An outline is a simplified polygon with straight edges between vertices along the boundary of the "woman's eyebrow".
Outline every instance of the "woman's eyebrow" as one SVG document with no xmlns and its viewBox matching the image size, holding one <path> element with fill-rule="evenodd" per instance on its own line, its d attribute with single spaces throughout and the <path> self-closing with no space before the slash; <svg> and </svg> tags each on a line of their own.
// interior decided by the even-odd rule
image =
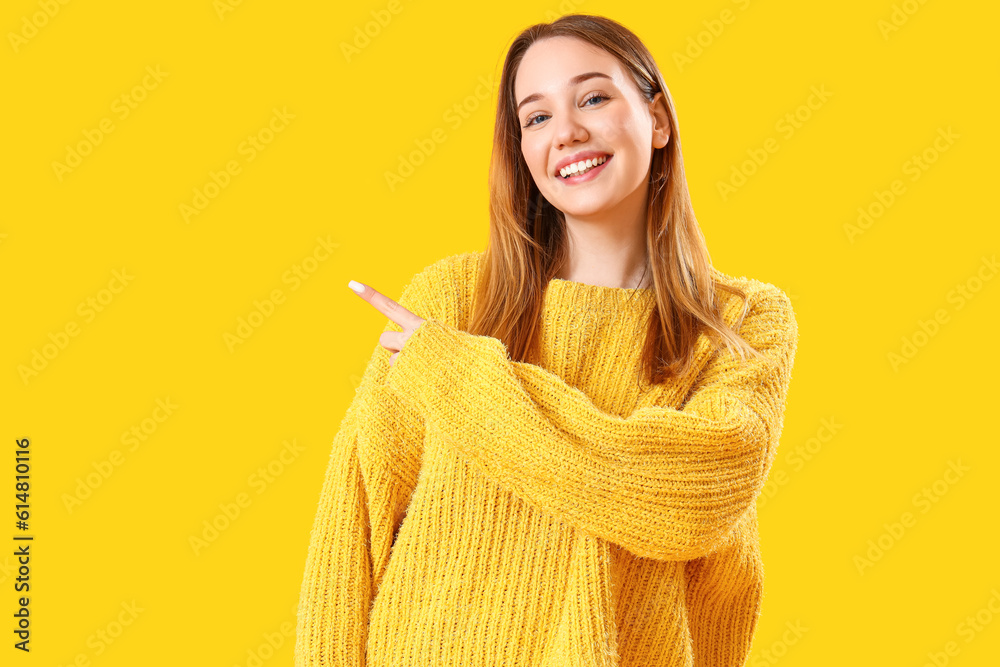
<svg viewBox="0 0 1000 667">
<path fill-rule="evenodd" d="M 591 78 L 600 77 L 611 79 L 609 75 L 596 71 L 594 72 L 589 72 L 577 75 L 570 79 L 569 84 L 571 86 L 576 85 Z M 516 113 L 519 113 L 521 107 L 526 104 L 535 101 L 544 97 L 544 95 L 537 93 L 533 93 L 522 100 L 516 107 Z"/>
</svg>

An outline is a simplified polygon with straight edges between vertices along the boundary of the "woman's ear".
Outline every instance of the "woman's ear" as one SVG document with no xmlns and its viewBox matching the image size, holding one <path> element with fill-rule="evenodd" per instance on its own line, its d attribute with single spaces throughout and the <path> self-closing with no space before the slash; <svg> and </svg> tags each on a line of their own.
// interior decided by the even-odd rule
<svg viewBox="0 0 1000 667">
<path fill-rule="evenodd" d="M 649 107 L 653 120 L 653 135 L 652 140 L 654 148 L 662 148 L 667 145 L 670 135 L 669 114 L 665 102 L 665 96 L 661 90 L 654 96 L 653 100 L 649 103 Z"/>
</svg>

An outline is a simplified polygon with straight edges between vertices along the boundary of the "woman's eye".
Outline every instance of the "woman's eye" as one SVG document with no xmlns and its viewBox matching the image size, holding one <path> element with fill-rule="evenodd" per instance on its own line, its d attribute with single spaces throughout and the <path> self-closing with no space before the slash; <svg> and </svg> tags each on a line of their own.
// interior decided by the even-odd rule
<svg viewBox="0 0 1000 667">
<path fill-rule="evenodd" d="M 536 124 L 534 121 L 540 118 L 547 118 L 548 116 L 544 114 L 538 114 L 527 119 L 524 126 L 526 128 Z M 599 94 L 595 94 L 584 101 L 583 105 L 587 106 L 590 101 L 595 99 L 604 100 L 610 99 L 610 96 Z"/>
</svg>

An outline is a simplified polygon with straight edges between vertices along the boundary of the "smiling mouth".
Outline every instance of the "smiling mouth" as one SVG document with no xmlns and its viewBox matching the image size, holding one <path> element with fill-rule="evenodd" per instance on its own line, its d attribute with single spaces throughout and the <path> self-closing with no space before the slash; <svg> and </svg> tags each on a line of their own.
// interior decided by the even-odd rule
<svg viewBox="0 0 1000 667">
<path fill-rule="evenodd" d="M 580 162 L 591 162 L 590 166 L 585 166 L 581 169 L 565 173 L 564 170 L 560 170 L 556 173 L 556 177 L 560 180 L 567 182 L 586 180 L 585 177 L 591 174 L 591 172 L 599 172 L 613 157 L 610 153 L 597 158 Z"/>
</svg>

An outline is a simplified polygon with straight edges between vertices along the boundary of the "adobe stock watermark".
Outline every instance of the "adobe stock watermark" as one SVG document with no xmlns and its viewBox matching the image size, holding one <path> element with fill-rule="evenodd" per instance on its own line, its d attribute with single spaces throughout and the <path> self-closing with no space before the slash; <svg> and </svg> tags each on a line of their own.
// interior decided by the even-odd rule
<svg viewBox="0 0 1000 667">
<path fill-rule="evenodd" d="M 845 223 L 843 227 L 848 240 L 851 244 L 888 211 L 901 196 L 907 192 L 907 187 L 903 179 L 897 178 L 892 181 L 886 190 L 875 190 L 869 204 L 857 207 L 857 216 L 854 223 Z M 901 164 L 902 175 L 909 176 L 910 182 L 916 182 L 936 163 L 942 154 L 950 149 L 961 135 L 955 134 L 950 125 L 946 129 L 940 126 L 937 130 L 937 135 L 930 144 L 919 154 L 912 155 Z"/>
<path fill-rule="evenodd" d="M 8 40 L 15 53 L 19 53 L 20 48 L 25 45 L 60 12 L 62 6 L 68 4 L 70 0 L 38 0 L 37 4 L 40 10 L 28 15 L 22 16 L 20 29 L 18 33 L 8 31 Z"/>
<path fill-rule="evenodd" d="M 415 173 L 416 168 L 424 164 L 427 160 L 448 138 L 448 134 L 444 128 L 436 127 L 425 137 L 416 138 L 413 142 L 417 147 L 407 153 L 398 155 L 396 170 L 383 172 L 390 192 L 394 192 L 398 186 L 402 184 Z M 451 131 L 455 131 L 479 109 L 484 101 L 489 100 L 493 87 L 493 74 L 488 78 L 482 76 L 478 77 L 478 84 L 473 91 L 459 102 L 455 102 L 442 114 L 442 121 Z"/>
<path fill-rule="evenodd" d="M 863 555 L 855 555 L 853 561 L 860 576 L 864 575 L 865 571 L 881 560 L 889 550 L 893 548 L 917 522 L 918 517 L 912 512 L 904 511 L 897 520 L 891 523 L 883 523 L 884 530 L 877 538 L 868 540 L 867 549 Z M 926 514 L 972 469 L 962 464 L 961 459 L 949 460 L 942 476 L 912 495 L 911 504 L 922 514 Z"/>
<path fill-rule="evenodd" d="M 100 120 L 95 128 L 86 128 L 82 129 L 83 139 L 72 145 L 66 144 L 64 162 L 53 161 L 52 166 L 58 182 L 62 183 L 67 175 L 71 173 L 83 163 L 83 159 L 92 154 L 96 147 L 102 144 L 106 136 L 112 133 L 116 128 L 114 121 L 109 115 Z M 119 121 L 123 121 L 146 100 L 150 92 L 156 89 L 170 73 L 161 71 L 159 64 L 155 68 L 149 65 L 145 69 L 146 73 L 140 82 L 114 99 L 109 107 Z"/>
<path fill-rule="evenodd" d="M 120 449 L 113 449 L 108 456 L 91 463 L 92 470 L 82 477 L 75 477 L 76 484 L 72 493 L 62 493 L 61 498 L 67 513 L 71 514 L 113 475 L 116 469 L 126 461 L 125 455 Z M 128 447 L 128 452 L 134 452 L 156 432 L 159 428 L 179 407 L 168 397 L 155 399 L 156 405 L 148 416 L 121 433 L 120 442 Z"/>
<path fill-rule="evenodd" d="M 729 179 L 717 181 L 717 188 L 724 202 L 746 184 L 751 177 L 780 149 L 781 145 L 775 137 L 767 137 L 760 147 L 747 149 L 748 158 L 739 163 L 731 166 Z M 805 102 L 792 111 L 785 113 L 774 125 L 775 130 L 786 142 L 813 117 L 814 113 L 823 107 L 833 95 L 823 84 L 810 86 L 810 93 Z"/>
<path fill-rule="evenodd" d="M 926 4 L 927 0 L 903 0 L 903 2 L 892 5 L 892 10 L 889 15 L 888 19 L 881 18 L 877 21 L 876 26 L 882 36 L 884 41 L 888 41 L 890 34 L 896 32 L 909 21 L 910 18 L 922 7 Z"/>
<path fill-rule="evenodd" d="M 804 443 L 794 446 L 784 457 L 784 461 L 795 472 L 799 472 L 822 451 L 824 445 L 830 442 L 839 431 L 843 428 L 843 424 L 838 423 L 834 417 L 820 419 L 820 425 L 814 435 L 806 439 Z M 791 478 L 784 468 L 773 471 L 763 488 L 758 498 L 758 507 L 762 507 L 790 482 Z"/>
<path fill-rule="evenodd" d="M 366 48 L 386 29 L 393 19 L 397 15 L 404 9 L 399 0 L 390 0 L 384 8 L 370 10 L 371 20 L 367 21 L 361 26 L 355 26 L 353 38 L 351 42 L 340 41 L 340 49 L 346 62 L 350 63 L 353 58 L 359 55 Z"/>
<path fill-rule="evenodd" d="M 130 602 L 123 602 L 119 605 L 122 609 L 117 612 L 112 620 L 103 625 L 86 638 L 86 646 L 91 652 L 79 652 L 70 660 L 66 663 L 66 667 L 90 667 L 92 659 L 103 655 L 124 633 L 126 628 L 130 627 L 145 609 L 139 606 L 134 599 Z M 62 662 L 56 667 L 63 667 Z"/>
<path fill-rule="evenodd" d="M 685 67 L 692 64 L 720 37 L 727 27 L 736 21 L 738 14 L 729 8 L 725 8 L 719 13 L 718 18 L 706 19 L 702 21 L 703 29 L 693 36 L 688 37 L 683 51 L 673 51 L 673 57 L 674 63 L 680 73 Z M 744 11 L 751 5 L 750 0 L 730 0 L 740 11 Z"/>
<path fill-rule="evenodd" d="M 282 288 L 274 288 L 264 300 L 254 299 L 253 308 L 246 317 L 241 316 L 237 318 L 237 324 L 234 332 L 227 331 L 223 332 L 223 341 L 231 354 L 251 337 L 274 313 L 278 306 L 285 303 L 286 296 Z M 339 243 L 333 243 L 328 234 L 325 239 L 317 236 L 317 243 L 309 254 L 282 273 L 281 280 L 283 284 L 289 285 L 289 291 L 294 292 L 328 260 L 334 249 L 339 247 Z"/>
<path fill-rule="evenodd" d="M 903 335 L 899 349 L 887 352 L 887 359 L 893 371 L 898 373 L 901 366 L 909 363 L 940 331 L 943 325 L 951 321 L 951 314 L 946 307 L 936 308 L 931 318 L 917 320 L 917 330 L 908 336 Z M 945 298 L 947 303 L 953 305 L 956 312 L 962 309 L 981 292 L 985 285 L 995 277 L 1000 267 L 993 254 L 990 258 L 983 256 L 979 266 L 974 274 L 948 291 Z"/>
<path fill-rule="evenodd" d="M 192 217 L 199 215 L 231 184 L 233 177 L 242 173 L 243 167 L 237 159 L 230 159 L 220 171 L 209 170 L 207 181 L 201 186 L 193 187 L 193 196 L 190 202 L 180 202 L 179 211 L 184 223 L 190 223 Z M 244 162 L 248 164 L 257 158 L 258 154 L 267 148 L 275 139 L 277 135 L 286 129 L 290 120 L 297 116 L 288 112 L 286 106 L 279 110 L 275 107 L 268 122 L 255 133 L 246 137 L 237 147 L 237 154 L 243 156 Z"/>
<path fill-rule="evenodd" d="M 243 0 L 213 0 L 212 5 L 220 21 L 224 20 L 226 14 L 233 12 L 239 6 L 243 4 Z"/>
<path fill-rule="evenodd" d="M 298 607 L 298 601 L 292 606 L 290 614 L 291 619 L 283 621 L 274 631 L 262 633 L 262 639 L 256 646 L 247 649 L 247 658 L 241 663 L 234 663 L 234 667 L 261 667 L 263 663 L 271 659 L 279 649 L 287 643 L 294 647 Z"/>
<path fill-rule="evenodd" d="M 995 587 L 990 589 L 990 596 L 982 607 L 977 610 L 974 615 L 968 615 L 956 625 L 954 633 L 964 640 L 964 644 L 969 644 L 987 628 L 1000 613 L 1000 591 Z M 961 647 L 957 640 L 948 640 L 940 650 L 926 652 L 927 659 L 921 667 L 944 667 L 950 663 L 951 659 L 961 654 Z"/>
<path fill-rule="evenodd" d="M 204 519 L 199 533 L 189 535 L 188 542 L 195 555 L 199 556 L 212 544 L 236 521 L 253 502 L 253 497 L 247 491 L 241 491 L 230 501 L 226 501 L 218 504 L 219 511 L 210 520 Z M 265 466 L 258 467 L 247 479 L 247 484 L 258 496 L 266 491 L 286 469 L 290 465 L 297 460 L 300 454 L 305 451 L 305 447 L 298 445 L 294 437 L 290 442 L 285 440 L 279 454 L 268 462 Z"/>
<path fill-rule="evenodd" d="M 70 340 L 81 333 L 81 325 L 74 319 L 69 319 L 62 328 L 47 335 L 49 342 L 42 345 L 40 350 L 34 347 L 31 351 L 31 361 L 27 364 L 19 364 L 17 369 L 24 386 L 28 386 L 30 380 L 38 377 L 39 373 L 47 368 L 69 344 Z M 89 296 L 78 304 L 76 312 L 82 319 L 84 324 L 92 323 L 99 313 L 105 310 L 135 277 L 128 274 L 126 269 L 122 267 L 121 271 L 114 270 L 106 288 L 99 289 L 95 295 Z"/>
<path fill-rule="evenodd" d="M 798 643 L 809 629 L 803 626 L 801 621 L 797 619 L 794 623 L 790 621 L 785 622 L 786 629 L 782 634 L 781 638 L 773 642 L 759 652 L 759 657 L 754 657 L 748 664 L 754 667 L 765 667 L 776 664 L 789 653 L 790 648 Z"/>
</svg>

